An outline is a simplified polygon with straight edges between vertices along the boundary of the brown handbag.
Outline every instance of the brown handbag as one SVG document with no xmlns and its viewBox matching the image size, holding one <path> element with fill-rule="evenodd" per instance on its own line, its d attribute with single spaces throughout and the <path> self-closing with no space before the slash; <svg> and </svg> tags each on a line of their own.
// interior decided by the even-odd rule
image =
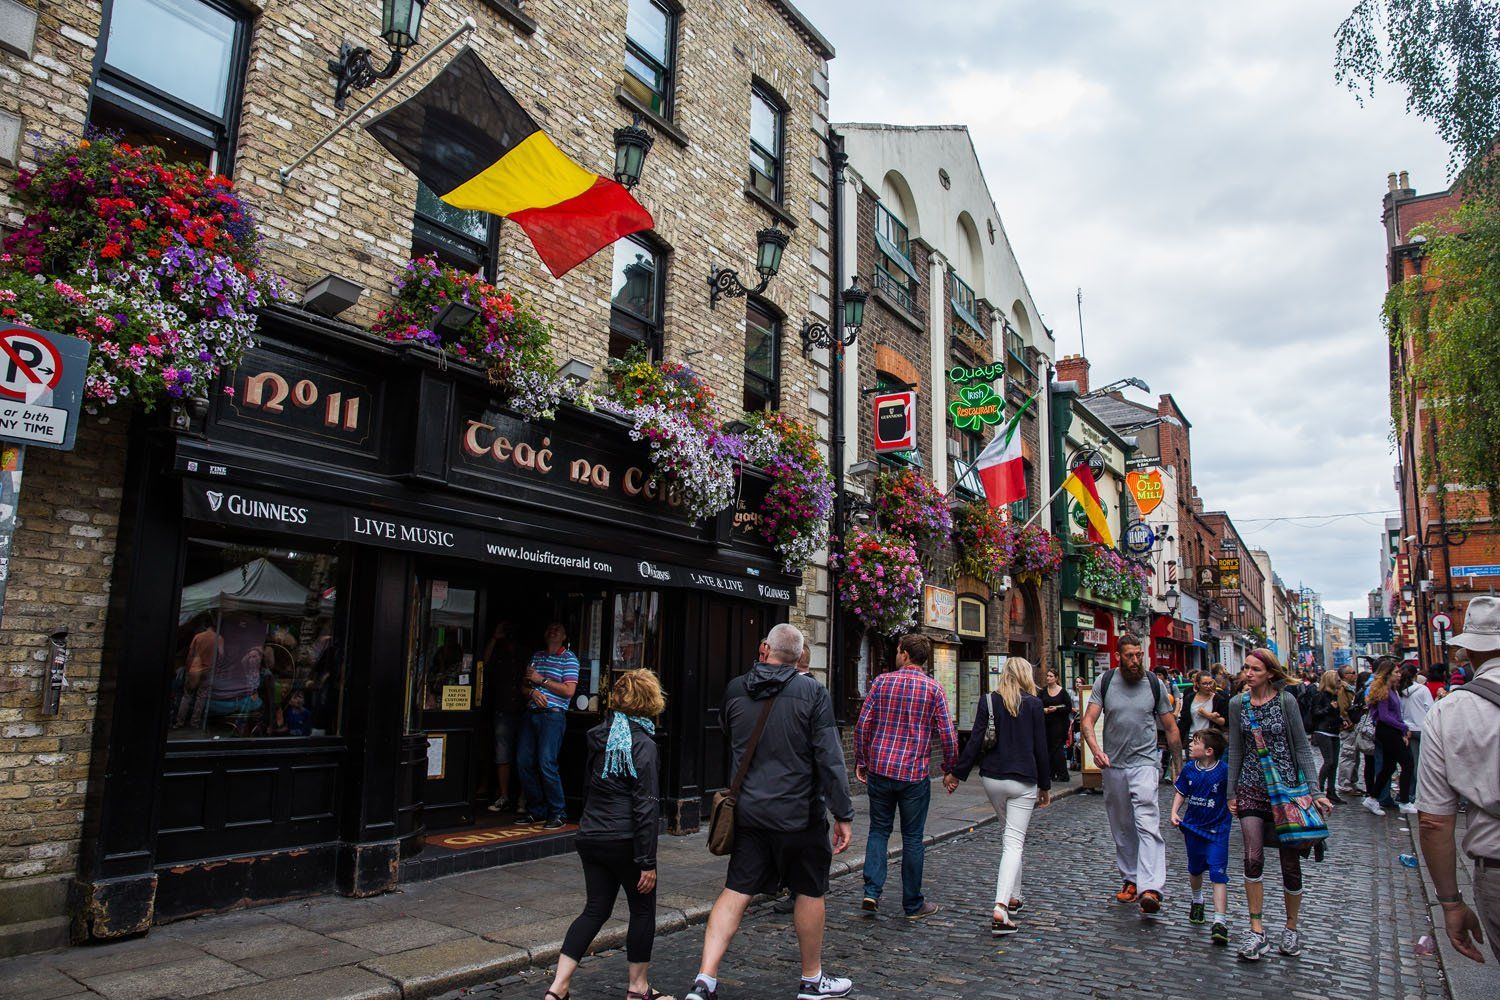
<svg viewBox="0 0 1500 1000">
<path fill-rule="evenodd" d="M 708 846 L 710 853 L 716 856 L 724 856 L 732 852 L 735 836 L 735 809 L 736 801 L 750 764 L 767 723 L 772 706 L 780 692 L 765 701 L 737 770 L 728 789 L 716 792 L 712 801 L 708 829 Z"/>
</svg>

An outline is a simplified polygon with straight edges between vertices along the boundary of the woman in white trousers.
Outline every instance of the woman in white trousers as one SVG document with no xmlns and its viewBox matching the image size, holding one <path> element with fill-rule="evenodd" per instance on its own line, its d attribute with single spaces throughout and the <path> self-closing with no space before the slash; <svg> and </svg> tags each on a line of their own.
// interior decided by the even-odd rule
<svg viewBox="0 0 1500 1000">
<path fill-rule="evenodd" d="M 998 869 L 991 932 L 997 937 L 1015 933 L 1018 928 L 1013 915 L 1021 906 L 1021 872 L 1025 838 L 1034 808 L 1049 805 L 1051 778 L 1043 707 L 1036 693 L 1032 665 L 1021 657 L 1010 657 L 995 689 L 980 700 L 969 739 L 952 773 L 961 780 L 966 780 L 977 762 L 983 786 L 1003 827 L 1003 846 Z"/>
</svg>

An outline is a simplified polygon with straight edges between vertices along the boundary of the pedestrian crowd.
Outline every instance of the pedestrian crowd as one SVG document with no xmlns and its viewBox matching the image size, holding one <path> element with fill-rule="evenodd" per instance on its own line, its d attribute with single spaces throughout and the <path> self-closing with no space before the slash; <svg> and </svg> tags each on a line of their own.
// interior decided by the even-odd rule
<svg viewBox="0 0 1500 1000">
<path fill-rule="evenodd" d="M 1266 930 L 1264 878 L 1267 851 L 1278 854 L 1283 925 L 1274 947 L 1282 956 L 1300 955 L 1304 860 L 1322 860 L 1328 818 L 1362 780 L 1363 805 L 1379 815 L 1386 796 L 1405 813 L 1421 808 L 1421 842 L 1455 948 L 1477 961 L 1485 938 L 1500 959 L 1500 804 L 1500 599 L 1474 599 L 1467 628 L 1452 644 L 1480 661 L 1472 676 L 1458 666 L 1445 680 L 1479 696 L 1435 698 L 1425 677 L 1391 657 L 1378 658 L 1366 677 L 1352 667 L 1294 679 L 1271 649 L 1253 649 L 1235 678 L 1220 668 L 1198 672 L 1180 694 L 1169 678 L 1146 669 L 1141 641 L 1125 634 L 1117 642 L 1118 666 L 1096 677 L 1075 731 L 1073 700 L 1050 669 L 1039 687 L 1032 663 L 1012 656 L 976 708 L 969 736 L 961 747 L 943 688 L 928 672 L 932 643 L 915 633 L 899 639 L 893 670 L 874 679 L 853 731 L 854 775 L 866 787 L 869 809 L 861 908 L 879 914 L 887 876 L 887 848 L 899 820 L 901 839 L 901 910 L 905 920 L 923 920 L 941 908 L 923 895 L 924 846 L 934 752 L 949 794 L 977 770 L 1001 831 L 990 929 L 997 938 L 1019 932 L 1026 836 L 1035 809 L 1048 807 L 1054 782 L 1069 780 L 1068 751 L 1082 743 L 1098 767 L 1121 885 L 1113 898 L 1152 919 L 1164 906 L 1169 877 L 1158 790 L 1165 780 L 1173 786 L 1169 825 L 1184 838 L 1192 924 L 1209 924 L 1212 945 L 1230 944 L 1229 857 L 1231 827 L 1239 823 L 1247 923 L 1237 955 L 1243 962 L 1261 961 L 1274 945 Z M 853 801 L 830 696 L 807 672 L 806 640 L 794 626 L 771 628 L 749 670 L 729 683 L 720 709 L 734 778 L 716 800 L 709 831 L 710 849 L 729 856 L 725 882 L 708 918 L 697 976 L 683 1000 L 719 1000 L 719 972 L 754 897 L 787 889 L 801 966 L 797 1000 L 828 1000 L 850 994 L 853 982 L 824 968 L 822 949 L 830 866 L 852 841 Z M 568 1000 L 572 976 L 624 890 L 629 911 L 627 1000 L 662 999 L 648 980 L 655 926 L 658 757 L 651 734 L 665 703 L 655 674 L 635 669 L 616 678 L 608 719 L 589 733 L 586 795 L 577 842 L 588 902 L 568 931 L 546 1000 Z M 1477 914 L 1464 900 L 1457 883 L 1456 813 L 1464 802 L 1471 808 L 1462 848 L 1473 860 Z"/>
</svg>

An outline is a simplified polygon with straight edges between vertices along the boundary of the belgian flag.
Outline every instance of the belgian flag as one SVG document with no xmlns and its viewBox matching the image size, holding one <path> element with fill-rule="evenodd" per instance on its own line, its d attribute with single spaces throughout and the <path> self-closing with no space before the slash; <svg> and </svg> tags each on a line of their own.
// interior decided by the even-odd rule
<svg viewBox="0 0 1500 1000">
<path fill-rule="evenodd" d="M 557 278 L 621 237 L 654 227 L 652 216 L 617 182 L 583 169 L 560 150 L 470 48 L 465 48 L 430 82 L 411 98 L 368 122 L 365 128 L 398 160 L 421 179 L 442 201 L 459 209 L 484 211 L 512 220 L 526 232 L 541 259 Z"/>
</svg>

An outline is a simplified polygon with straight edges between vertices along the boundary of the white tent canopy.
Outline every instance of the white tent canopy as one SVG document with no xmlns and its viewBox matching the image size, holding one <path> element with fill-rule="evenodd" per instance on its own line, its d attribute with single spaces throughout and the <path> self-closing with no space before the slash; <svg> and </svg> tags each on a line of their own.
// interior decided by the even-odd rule
<svg viewBox="0 0 1500 1000">
<path fill-rule="evenodd" d="M 307 605 L 308 589 L 265 558 L 258 558 L 241 566 L 183 588 L 178 622 L 183 625 L 202 612 L 235 611 L 298 615 L 303 614 Z M 320 601 L 331 610 L 331 601 Z"/>
</svg>

